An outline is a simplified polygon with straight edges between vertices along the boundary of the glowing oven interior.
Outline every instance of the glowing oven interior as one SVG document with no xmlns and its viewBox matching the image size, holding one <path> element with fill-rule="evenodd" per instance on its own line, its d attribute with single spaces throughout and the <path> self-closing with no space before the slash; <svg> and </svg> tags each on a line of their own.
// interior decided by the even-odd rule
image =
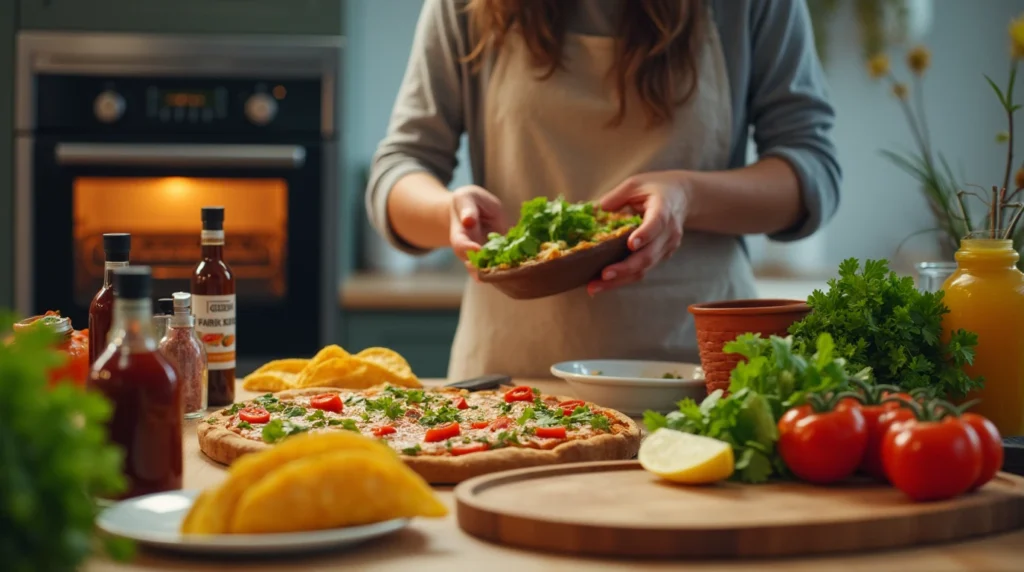
<svg viewBox="0 0 1024 572">
<path fill-rule="evenodd" d="M 171 177 L 143 178 L 80 177 L 73 182 L 73 215 L 75 259 L 75 296 L 78 303 L 87 304 L 102 282 L 104 258 L 102 235 L 109 232 L 127 232 L 132 234 L 131 264 L 151 266 L 156 280 L 155 294 L 166 296 L 172 290 L 186 288 L 190 274 L 201 256 L 200 235 L 200 208 L 205 205 L 225 206 L 225 257 L 235 273 L 238 295 L 245 298 L 277 300 L 287 295 L 288 186 L 284 179 L 227 179 Z"/>
</svg>

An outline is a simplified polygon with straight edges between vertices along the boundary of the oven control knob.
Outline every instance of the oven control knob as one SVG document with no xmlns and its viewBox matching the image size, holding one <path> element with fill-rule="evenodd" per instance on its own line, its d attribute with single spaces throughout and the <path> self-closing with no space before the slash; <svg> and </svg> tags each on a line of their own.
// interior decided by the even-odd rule
<svg viewBox="0 0 1024 572">
<path fill-rule="evenodd" d="M 117 121 L 123 116 L 125 109 L 125 101 L 123 97 L 116 92 L 107 90 L 99 94 L 94 101 L 94 114 L 99 121 L 105 123 L 112 123 Z"/>
<path fill-rule="evenodd" d="M 267 125 L 273 120 L 277 112 L 277 102 L 270 95 L 263 93 L 257 93 L 250 96 L 245 104 L 245 114 L 249 121 L 256 125 Z"/>
</svg>

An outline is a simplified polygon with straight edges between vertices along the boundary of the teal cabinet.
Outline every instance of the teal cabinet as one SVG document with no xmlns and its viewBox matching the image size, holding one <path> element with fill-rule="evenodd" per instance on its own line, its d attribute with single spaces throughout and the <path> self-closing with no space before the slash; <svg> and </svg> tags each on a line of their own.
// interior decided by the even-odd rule
<svg viewBox="0 0 1024 572">
<path fill-rule="evenodd" d="M 243 33 L 283 34 L 342 35 L 343 0 L 17 0 L 19 4 L 19 23 L 21 29 L 182 33 L 218 33 L 222 34 Z"/>
<path fill-rule="evenodd" d="M 450 311 L 345 311 L 342 317 L 343 329 L 343 338 L 341 345 L 347 350 L 354 353 L 368 347 L 385 347 L 395 350 L 406 358 L 415 374 L 422 378 L 446 378 L 449 356 L 458 321 L 458 310 Z"/>
</svg>

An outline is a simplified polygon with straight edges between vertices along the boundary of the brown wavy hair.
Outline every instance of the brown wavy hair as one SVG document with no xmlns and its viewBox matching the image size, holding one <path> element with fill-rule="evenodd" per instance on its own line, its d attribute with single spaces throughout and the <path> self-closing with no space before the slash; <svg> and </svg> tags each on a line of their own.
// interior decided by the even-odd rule
<svg viewBox="0 0 1024 572">
<path fill-rule="evenodd" d="M 703 11 L 704 0 L 625 0 L 618 19 L 616 59 L 608 74 L 615 84 L 618 98 L 618 112 L 610 124 L 619 125 L 626 115 L 627 88 L 635 89 L 650 125 L 671 121 L 674 108 L 692 98 L 697 82 L 697 55 L 706 23 Z M 466 9 L 468 13 L 471 50 L 464 61 L 474 63 L 473 70 L 478 72 L 488 48 L 500 49 L 507 35 L 515 28 L 522 36 L 535 66 L 544 71 L 539 79 L 547 79 L 562 67 L 562 51 L 568 17 L 576 3 L 568 0 L 469 0 Z"/>
</svg>

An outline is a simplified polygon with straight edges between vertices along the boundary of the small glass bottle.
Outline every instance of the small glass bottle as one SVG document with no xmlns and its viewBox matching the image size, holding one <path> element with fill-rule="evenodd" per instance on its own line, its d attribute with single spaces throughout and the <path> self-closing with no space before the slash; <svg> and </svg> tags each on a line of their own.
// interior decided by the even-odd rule
<svg viewBox="0 0 1024 572">
<path fill-rule="evenodd" d="M 114 270 L 128 266 L 131 243 L 131 235 L 124 233 L 108 233 L 103 235 L 103 244 L 105 256 L 103 285 L 91 301 L 89 311 L 88 326 L 89 334 L 88 339 L 89 363 L 90 367 L 106 347 L 108 342 L 108 335 L 111 328 L 114 296 L 113 291 L 113 274 Z"/>
<path fill-rule="evenodd" d="M 131 266 L 114 271 L 114 291 L 113 326 L 110 333 L 110 341 L 93 365 L 87 386 L 101 393 L 112 403 L 113 412 L 107 423 L 108 433 L 112 442 L 122 448 L 124 455 L 123 471 L 128 483 L 128 491 L 121 496 L 131 497 L 181 488 L 183 473 L 183 448 L 182 443 L 183 415 L 181 386 L 174 369 L 160 353 L 153 335 L 151 288 L 151 270 L 145 266 Z"/>
<path fill-rule="evenodd" d="M 194 328 L 195 319 L 191 312 L 191 294 L 182 292 L 173 293 L 173 312 L 166 335 L 160 342 L 160 351 L 173 366 L 178 374 L 183 394 L 184 415 L 185 419 L 194 419 L 202 416 L 207 407 L 208 395 L 208 368 L 206 351 Z"/>
<path fill-rule="evenodd" d="M 224 406 L 233 404 L 235 393 L 236 347 L 236 285 L 235 276 L 223 256 L 225 239 L 224 226 L 224 207 L 206 206 L 201 209 L 202 230 L 201 235 L 202 260 L 196 265 L 191 278 L 191 287 L 193 312 L 196 318 L 196 329 L 207 351 L 209 375 L 208 380 L 208 400 L 210 406 Z"/>
<path fill-rule="evenodd" d="M 173 298 L 161 298 L 157 300 L 157 310 L 153 317 L 154 331 L 154 337 L 158 342 L 163 339 L 168 329 L 173 311 Z"/>
</svg>

